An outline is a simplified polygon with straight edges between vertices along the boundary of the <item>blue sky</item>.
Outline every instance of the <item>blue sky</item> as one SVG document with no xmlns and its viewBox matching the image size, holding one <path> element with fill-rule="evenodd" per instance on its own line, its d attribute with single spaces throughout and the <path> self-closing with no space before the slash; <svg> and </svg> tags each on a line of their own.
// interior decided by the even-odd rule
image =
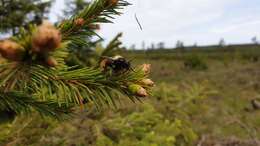
<svg viewBox="0 0 260 146">
<path fill-rule="evenodd" d="M 196 42 L 199 45 L 217 44 L 221 38 L 224 38 L 228 44 L 237 43 L 247 43 L 251 42 L 251 37 L 257 36 L 260 41 L 260 0 L 162 0 L 158 1 L 152 0 L 129 0 L 129 2 L 133 4 L 124 10 L 124 14 L 116 19 L 113 24 L 108 24 L 102 25 L 102 29 L 98 33 L 107 41 L 114 37 L 119 32 L 125 33 L 122 39 L 125 45 L 129 46 L 136 43 L 138 48 L 144 40 L 147 46 L 152 43 L 157 43 L 161 41 L 165 42 L 168 47 L 175 46 L 177 40 L 181 40 L 187 45 L 191 45 Z M 56 0 L 56 4 L 52 10 L 51 18 L 54 22 L 56 15 L 59 15 L 64 6 L 64 0 Z M 142 32 L 139 28 L 134 16 L 136 14 L 143 27 Z"/>
</svg>

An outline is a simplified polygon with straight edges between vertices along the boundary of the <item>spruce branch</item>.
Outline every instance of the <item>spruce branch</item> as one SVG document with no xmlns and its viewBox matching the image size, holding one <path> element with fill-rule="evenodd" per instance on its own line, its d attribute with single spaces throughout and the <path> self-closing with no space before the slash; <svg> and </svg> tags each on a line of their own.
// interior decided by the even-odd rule
<svg viewBox="0 0 260 146">
<path fill-rule="evenodd" d="M 42 115 L 44 116 L 48 116 L 53 117 L 58 119 L 62 117 L 62 115 L 66 114 L 71 113 L 71 111 L 69 107 L 62 105 L 64 106 L 59 106 L 56 102 L 50 101 L 40 101 L 33 97 L 28 95 L 23 94 L 25 93 L 14 91 L 10 92 L 6 92 L 0 91 L 0 110 L 3 111 L 11 111 L 16 113 L 17 114 L 24 113 L 29 114 L 34 110 L 38 112 Z"/>
<path fill-rule="evenodd" d="M 84 36 L 88 36 L 97 35 L 93 29 L 93 25 L 94 26 L 100 23 L 112 23 L 111 19 L 114 19 L 114 15 L 118 15 L 122 14 L 117 10 L 119 10 L 126 6 L 130 5 L 127 1 L 121 0 L 95 0 L 80 12 L 72 17 L 71 19 L 63 21 L 58 27 L 63 35 L 63 39 L 66 40 L 70 40 L 74 37 Z"/>
<path fill-rule="evenodd" d="M 35 94 L 40 99 L 46 101 L 50 100 L 54 100 L 59 103 L 65 103 L 68 105 L 74 104 L 81 105 L 87 102 L 92 102 L 99 108 L 105 105 L 112 107 L 116 107 L 116 100 L 118 100 L 120 96 L 125 96 L 134 101 L 140 98 L 135 94 L 131 93 L 127 87 L 131 84 L 141 84 L 141 81 L 148 76 L 140 69 L 133 72 L 130 71 L 116 76 L 115 75 L 105 74 L 99 69 L 95 69 L 88 67 L 77 69 L 73 69 L 73 67 L 67 67 L 62 69 L 52 68 L 47 68 L 43 66 L 39 65 L 32 65 L 32 66 L 17 64 L 13 64 L 13 68 L 10 68 L 10 64 L 6 64 L 6 66 L 3 66 L 3 70 L 10 69 L 5 73 L 9 75 L 6 77 L 0 76 L 2 77 L 2 81 L 0 85 L 8 92 L 13 90 L 24 91 Z M 149 91 L 149 86 L 141 85 L 148 89 Z"/>
<path fill-rule="evenodd" d="M 116 107 L 116 99 L 117 101 L 121 95 L 127 97 L 133 101 L 139 98 L 137 95 L 130 92 L 128 88 L 128 84 L 138 84 L 147 76 L 140 70 L 134 73 L 130 72 L 120 75 L 116 77 L 113 75 L 107 75 L 98 69 L 95 69 L 87 67 L 78 69 L 74 69 L 68 68 L 64 70 L 46 70 L 40 66 L 37 66 L 32 73 L 32 78 L 37 78 L 35 83 L 32 83 L 34 92 L 37 92 L 39 87 L 49 90 L 39 97 L 48 97 L 55 98 L 59 101 L 68 103 L 68 105 L 72 103 L 81 105 L 87 102 L 91 102 L 95 104 L 99 108 L 105 105 L 112 107 Z M 149 89 L 147 86 L 147 90 Z M 38 84 L 41 83 L 41 85 Z"/>
<path fill-rule="evenodd" d="M 96 0 L 85 9 L 70 19 L 61 24 L 57 28 L 48 22 L 44 21 L 40 26 L 30 25 L 29 30 L 21 29 L 19 34 L 8 39 L 0 41 L 0 53 L 5 60 L 1 62 L 0 69 L 0 99 L 1 97 L 0 109 L 7 110 L 11 110 L 17 113 L 28 113 L 36 109 L 40 114 L 58 118 L 62 115 L 69 113 L 72 106 L 78 105 L 82 106 L 89 102 L 95 104 L 97 108 L 102 108 L 103 106 L 116 107 L 121 97 L 128 98 L 134 102 L 149 95 L 149 91 L 154 83 L 148 77 L 150 70 L 150 65 L 146 64 L 135 69 L 133 69 L 129 61 L 120 56 L 112 57 L 107 56 L 101 61 L 99 67 L 90 67 L 68 66 L 65 61 L 71 53 L 69 49 L 74 45 L 80 44 L 84 46 L 89 44 L 84 37 L 92 32 L 89 26 L 98 23 L 111 22 L 112 15 L 117 15 L 121 14 L 117 10 L 124 6 L 130 5 L 126 1 L 120 0 Z M 108 46 L 101 55 L 108 55 L 114 48 L 118 48 L 121 43 L 118 39 L 121 35 L 120 33 Z M 82 18 L 84 25 L 79 24 Z M 75 23 L 76 19 L 79 22 Z"/>
</svg>

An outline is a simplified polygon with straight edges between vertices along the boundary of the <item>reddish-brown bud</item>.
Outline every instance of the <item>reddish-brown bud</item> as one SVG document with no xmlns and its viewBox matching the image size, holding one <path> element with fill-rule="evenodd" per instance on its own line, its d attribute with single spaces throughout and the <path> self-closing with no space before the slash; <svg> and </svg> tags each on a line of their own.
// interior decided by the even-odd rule
<svg viewBox="0 0 260 146">
<path fill-rule="evenodd" d="M 111 5 L 115 6 L 116 5 L 117 5 L 119 0 L 110 0 Z"/>
<path fill-rule="evenodd" d="M 75 25 L 79 26 L 83 26 L 85 22 L 85 20 L 83 18 L 79 18 L 74 21 Z"/>
<path fill-rule="evenodd" d="M 107 0 L 106 5 L 109 6 L 116 6 L 117 5 L 119 0 Z"/>
<path fill-rule="evenodd" d="M 35 52 L 48 52 L 53 51 L 60 46 L 61 42 L 61 35 L 59 31 L 53 25 L 46 21 L 44 21 L 43 24 L 41 24 L 33 34 L 32 41 L 32 51 Z"/>
<path fill-rule="evenodd" d="M 55 60 L 56 59 L 50 56 L 46 59 L 46 64 L 50 67 L 54 67 L 58 65 L 58 62 Z"/>
<path fill-rule="evenodd" d="M 3 57 L 10 60 L 15 61 L 21 61 L 24 57 L 25 53 L 25 49 L 20 45 L 17 43 L 10 40 L 5 40 L 1 42 L 0 43 L 0 52 L 2 56 Z"/>
</svg>

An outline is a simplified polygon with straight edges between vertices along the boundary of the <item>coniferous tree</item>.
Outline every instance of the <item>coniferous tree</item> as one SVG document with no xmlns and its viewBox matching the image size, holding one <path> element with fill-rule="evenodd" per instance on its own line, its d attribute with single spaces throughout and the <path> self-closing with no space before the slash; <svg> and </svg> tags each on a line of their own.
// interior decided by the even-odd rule
<svg viewBox="0 0 260 146">
<path fill-rule="evenodd" d="M 258 45 L 259 43 L 257 37 L 256 36 L 251 39 L 253 44 Z"/>
<path fill-rule="evenodd" d="M 103 40 L 99 35 L 97 39 L 93 39 L 93 35 L 87 36 L 84 38 L 87 43 L 88 41 L 88 45 L 85 45 L 81 43 L 77 44 L 73 44 L 75 45 L 70 49 L 71 53 L 67 60 L 67 63 L 71 65 L 90 66 L 96 66 L 98 62 L 99 62 L 101 57 L 106 56 L 110 56 L 117 55 L 117 53 L 122 51 L 123 49 L 124 51 L 124 47 L 121 46 L 122 44 L 120 40 L 121 36 L 122 38 L 122 33 L 118 33 L 110 42 L 107 46 L 103 47 L 101 44 Z M 69 0 L 67 1 L 66 2 L 66 6 L 67 6 L 63 12 L 64 12 L 64 16 L 70 16 L 83 10 L 86 6 L 90 4 L 90 2 L 86 0 Z M 92 24 L 88 26 L 90 27 L 90 29 L 95 33 L 100 30 L 100 25 L 98 24 Z M 82 22 L 83 24 L 83 19 L 79 19 L 75 22 L 81 25 Z M 88 56 L 87 58 L 84 56 Z"/>
<path fill-rule="evenodd" d="M 28 28 L 29 24 L 32 23 L 40 24 L 45 17 L 46 19 L 46 14 L 48 14 L 50 6 L 51 6 L 51 1 L 33 0 L 4 0 L 0 1 L 0 32 L 3 33 L 10 33 L 14 34 L 18 33 L 20 27 Z"/>
<path fill-rule="evenodd" d="M 115 58 L 108 57 L 102 60 L 99 68 L 72 66 L 67 65 L 65 61 L 71 52 L 69 51 L 79 44 L 83 46 L 88 46 L 89 42 L 84 38 L 96 35 L 91 26 L 102 23 L 110 23 L 114 15 L 122 14 L 118 10 L 130 4 L 123 0 L 95 0 L 77 14 L 55 26 L 45 21 L 40 25 L 30 25 L 29 30 L 21 28 L 18 34 L 10 38 L 0 41 L 0 52 L 3 58 L 0 67 L 0 111 L 7 112 L 12 112 L 16 114 L 25 113 L 30 113 L 35 110 L 44 116 L 50 116 L 60 118 L 71 113 L 74 106 L 79 105 L 82 107 L 87 103 L 91 103 L 95 104 L 97 108 L 107 106 L 113 107 L 117 105 L 117 101 L 122 97 L 127 97 L 133 101 L 139 100 L 141 97 L 145 97 L 149 95 L 149 91 L 153 83 L 148 77 L 150 70 L 150 64 L 145 64 L 133 70 L 129 62 L 123 58 L 119 57 Z"/>
<path fill-rule="evenodd" d="M 224 38 L 221 38 L 219 42 L 219 46 L 223 48 L 224 47 L 226 46 L 226 42 L 225 42 Z"/>
</svg>

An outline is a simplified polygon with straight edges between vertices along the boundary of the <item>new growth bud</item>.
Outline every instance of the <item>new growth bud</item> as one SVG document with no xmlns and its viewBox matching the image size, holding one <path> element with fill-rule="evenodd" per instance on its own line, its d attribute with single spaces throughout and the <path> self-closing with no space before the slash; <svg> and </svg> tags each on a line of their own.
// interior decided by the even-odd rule
<svg viewBox="0 0 260 146">
<path fill-rule="evenodd" d="M 53 51 L 60 46 L 61 42 L 61 35 L 59 31 L 53 25 L 46 21 L 44 21 L 37 29 L 33 34 L 32 39 L 32 51 L 37 53 L 41 52 L 41 53 Z"/>
<path fill-rule="evenodd" d="M 85 20 L 83 18 L 79 18 L 74 21 L 75 25 L 79 26 L 83 26 L 85 22 Z"/>
<path fill-rule="evenodd" d="M 154 86 L 154 82 L 150 79 L 143 79 L 142 82 L 144 85 L 151 86 L 151 87 Z"/>
<path fill-rule="evenodd" d="M 111 5 L 115 6 L 116 5 L 117 5 L 119 0 L 110 0 Z"/>
<path fill-rule="evenodd" d="M 3 57 L 9 60 L 16 61 L 21 61 L 24 57 L 25 53 L 25 49 L 20 45 L 17 43 L 10 40 L 5 40 L 1 42 L 0 43 L 0 52 L 2 56 Z"/>
<path fill-rule="evenodd" d="M 119 0 L 107 0 L 106 5 L 109 6 L 116 6 L 117 5 Z"/>
<path fill-rule="evenodd" d="M 128 86 L 129 91 L 137 96 L 142 97 L 147 97 L 148 95 L 147 90 L 146 92 L 146 88 L 145 90 L 142 86 L 136 84 L 132 84 Z"/>
<path fill-rule="evenodd" d="M 50 67 L 54 67 L 58 65 L 58 62 L 55 60 L 56 59 L 50 56 L 46 59 L 46 64 Z"/>
<path fill-rule="evenodd" d="M 141 67 L 142 71 L 146 74 L 149 74 L 151 70 L 151 64 L 143 64 Z"/>
</svg>

